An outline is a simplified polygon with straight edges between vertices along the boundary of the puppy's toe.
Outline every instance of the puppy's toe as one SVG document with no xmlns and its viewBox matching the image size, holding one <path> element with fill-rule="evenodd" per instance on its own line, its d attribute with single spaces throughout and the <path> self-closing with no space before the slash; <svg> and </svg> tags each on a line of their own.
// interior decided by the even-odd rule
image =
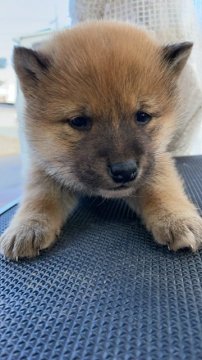
<svg viewBox="0 0 202 360">
<path fill-rule="evenodd" d="M 153 230 L 153 234 L 155 239 L 158 243 L 163 245 L 167 245 L 170 250 L 176 251 L 183 248 L 188 248 L 195 251 L 202 247 L 202 220 L 199 216 L 195 216 L 190 218 L 184 218 L 186 219 L 175 217 L 167 218 L 162 221 L 158 224 L 157 224 Z"/>
<path fill-rule="evenodd" d="M 14 260 L 18 260 L 18 258 L 29 257 L 33 257 L 38 255 L 40 250 L 48 247 L 54 242 L 55 236 L 55 232 L 50 229 L 46 222 L 42 222 L 33 220 L 28 220 L 20 224 L 20 223 L 14 226 L 11 225 L 0 238 L 0 251 L 4 256 Z"/>
</svg>

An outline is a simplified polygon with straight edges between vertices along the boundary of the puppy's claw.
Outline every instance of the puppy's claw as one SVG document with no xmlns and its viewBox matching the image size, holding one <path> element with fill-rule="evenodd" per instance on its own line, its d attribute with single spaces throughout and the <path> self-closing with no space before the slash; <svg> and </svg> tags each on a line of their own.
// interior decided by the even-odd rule
<svg viewBox="0 0 202 360">
<path fill-rule="evenodd" d="M 190 245 L 190 248 L 192 252 L 195 252 L 196 250 L 193 245 Z"/>
</svg>

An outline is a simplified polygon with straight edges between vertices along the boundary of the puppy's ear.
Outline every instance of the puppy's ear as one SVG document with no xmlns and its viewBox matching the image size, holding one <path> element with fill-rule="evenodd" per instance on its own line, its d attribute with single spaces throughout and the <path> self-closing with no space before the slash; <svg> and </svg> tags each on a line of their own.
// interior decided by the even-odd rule
<svg viewBox="0 0 202 360">
<path fill-rule="evenodd" d="M 39 82 L 42 77 L 44 73 L 48 71 L 50 64 L 50 60 L 43 54 L 34 50 L 25 48 L 23 47 L 15 47 L 14 52 L 13 58 L 14 66 L 16 72 L 18 76 L 22 86 L 25 87 L 30 85 L 34 86 L 35 85 Z"/>
<path fill-rule="evenodd" d="M 193 43 L 189 42 L 183 42 L 181 43 L 173 44 L 163 47 L 162 52 L 163 59 L 167 64 L 174 75 L 178 76 L 184 67 L 191 52 L 193 45 Z"/>
</svg>

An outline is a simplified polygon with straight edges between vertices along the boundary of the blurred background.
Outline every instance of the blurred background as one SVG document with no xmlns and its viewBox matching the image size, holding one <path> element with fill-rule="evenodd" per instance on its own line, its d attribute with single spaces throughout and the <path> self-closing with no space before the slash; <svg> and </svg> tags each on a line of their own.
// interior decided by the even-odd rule
<svg viewBox="0 0 202 360">
<path fill-rule="evenodd" d="M 189 40 L 194 42 L 194 53 L 190 62 L 190 67 L 185 75 L 181 85 L 186 109 L 183 113 L 183 125 L 176 137 L 173 149 L 175 155 L 184 155 L 202 154 L 202 74 L 201 70 L 202 56 L 201 30 L 202 26 L 202 0 L 78 0 L 36 0 L 32 1 L 24 0 L 1 0 L 0 5 L 0 214 L 7 204 L 18 199 L 22 192 L 22 158 L 24 164 L 26 156 L 26 145 L 19 125 L 23 116 L 23 98 L 18 86 L 12 66 L 12 57 L 13 47 L 19 45 L 34 48 L 50 37 L 53 32 L 64 28 L 68 28 L 81 21 L 104 18 L 128 21 L 146 28 L 154 33 L 158 39 L 164 42 L 171 42 Z"/>
</svg>

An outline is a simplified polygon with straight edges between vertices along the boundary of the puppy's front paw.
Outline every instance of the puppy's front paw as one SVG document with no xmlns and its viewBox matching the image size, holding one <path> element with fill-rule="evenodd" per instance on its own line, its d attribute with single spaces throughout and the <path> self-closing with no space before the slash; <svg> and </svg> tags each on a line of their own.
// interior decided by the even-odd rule
<svg viewBox="0 0 202 360">
<path fill-rule="evenodd" d="M 9 258 L 16 260 L 19 258 L 28 257 L 33 257 L 39 254 L 39 250 L 47 248 L 52 245 L 56 237 L 57 232 L 52 229 L 49 224 L 48 220 L 41 220 L 29 219 L 22 222 L 13 224 L 6 230 L 0 238 L 0 253 Z"/>
<path fill-rule="evenodd" d="M 189 248 L 193 251 L 198 250 L 202 245 L 202 220 L 199 216 L 194 214 L 194 216 L 185 218 L 173 215 L 164 218 L 157 222 L 152 228 L 152 232 L 157 243 L 164 245 L 167 245 L 170 250 L 176 251 L 183 248 Z"/>
</svg>

